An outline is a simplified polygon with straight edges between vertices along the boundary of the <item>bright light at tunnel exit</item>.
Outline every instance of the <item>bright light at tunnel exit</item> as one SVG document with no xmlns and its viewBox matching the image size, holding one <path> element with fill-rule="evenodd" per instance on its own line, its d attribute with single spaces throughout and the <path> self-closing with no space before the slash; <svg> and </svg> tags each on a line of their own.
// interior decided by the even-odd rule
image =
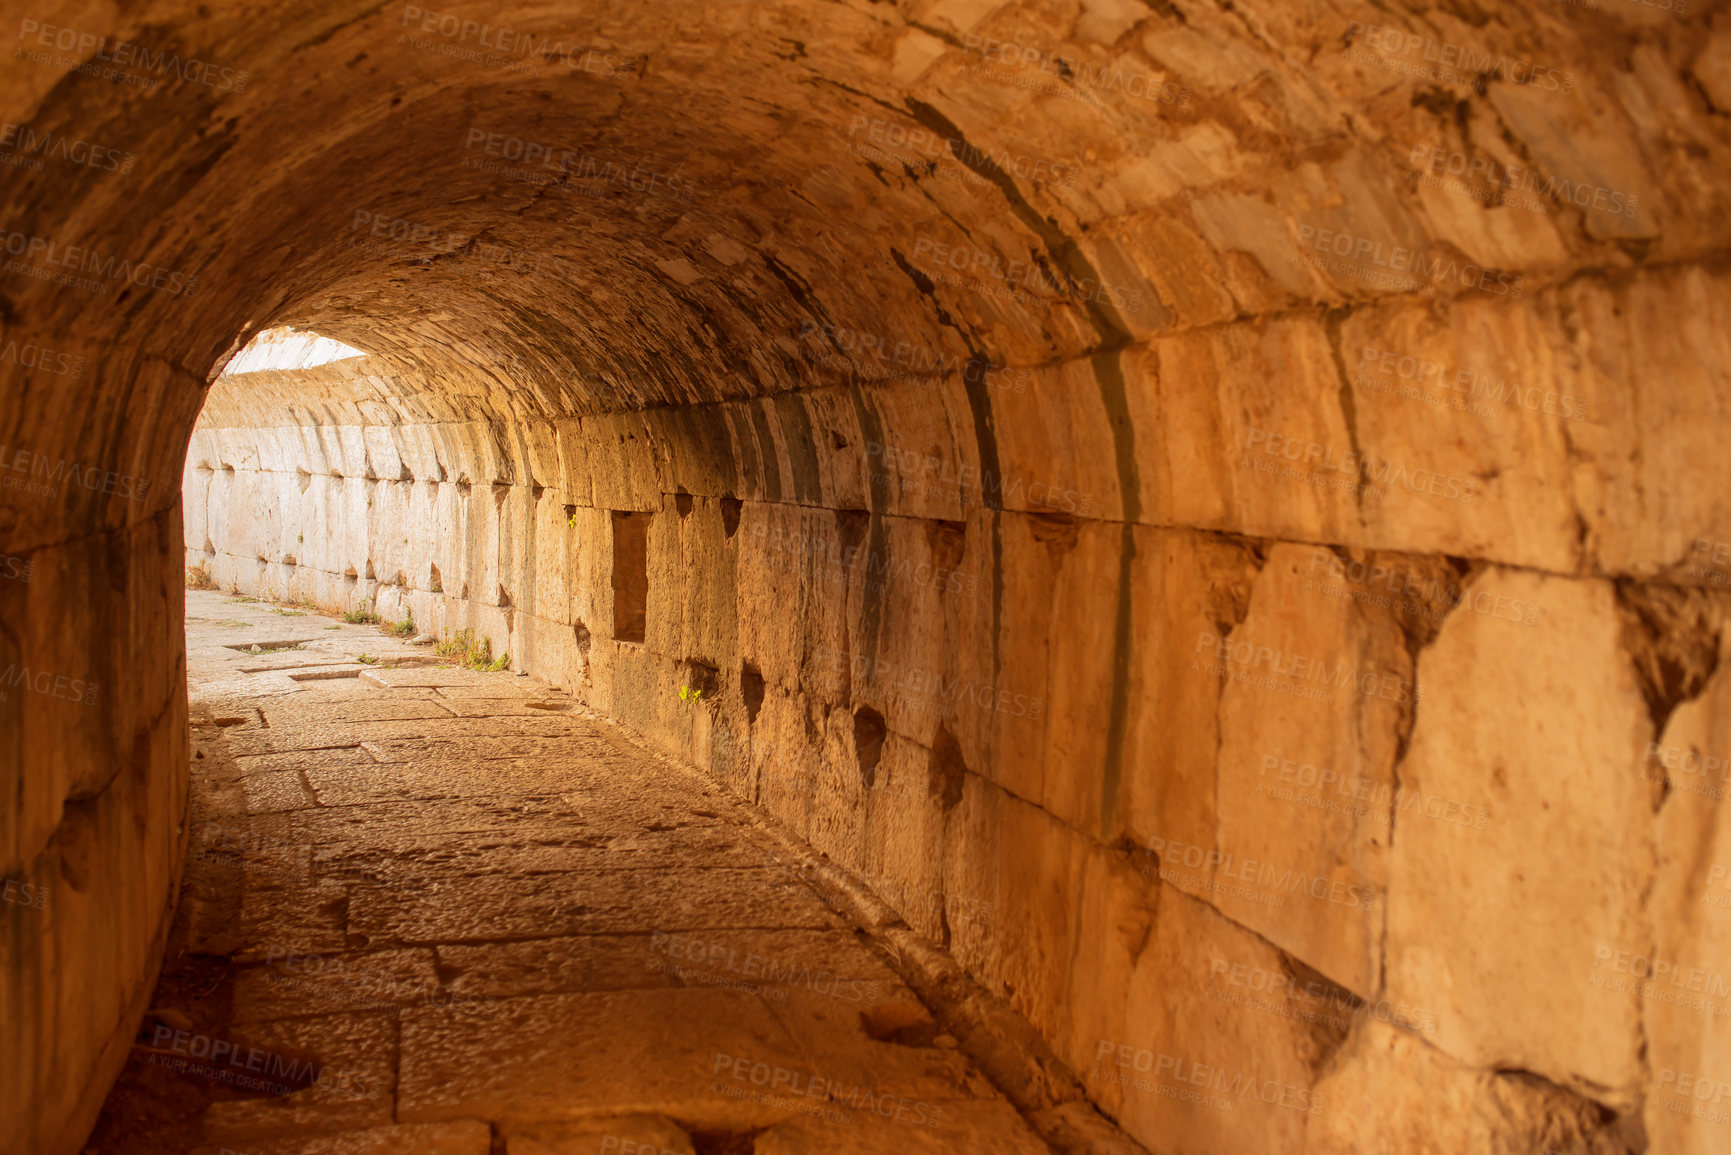
<svg viewBox="0 0 1731 1155">
<path fill-rule="evenodd" d="M 337 361 L 367 355 L 364 351 L 308 330 L 281 327 L 260 331 L 225 367 L 221 376 L 230 376 L 264 370 L 295 370 L 311 368 Z"/>
</svg>

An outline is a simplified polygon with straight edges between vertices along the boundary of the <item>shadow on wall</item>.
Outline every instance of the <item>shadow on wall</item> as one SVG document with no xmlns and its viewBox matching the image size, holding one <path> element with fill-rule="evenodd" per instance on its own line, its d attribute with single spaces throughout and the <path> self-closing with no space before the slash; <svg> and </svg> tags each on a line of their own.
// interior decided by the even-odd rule
<svg viewBox="0 0 1731 1155">
<path fill-rule="evenodd" d="M 0 1007 L 11 1008 L 0 1096 L 11 1151 L 77 1151 L 145 1008 L 183 853 L 187 750 L 181 569 L 193 564 L 224 588 L 373 609 L 446 638 L 464 628 L 767 809 L 871 886 L 1034 1024 L 1102 1108 L 1145 1143 L 1203 1152 L 1534 1149 L 1701 1154 L 1722 1148 L 1731 1063 L 1725 958 L 1726 616 L 1731 587 L 1727 242 L 1731 27 L 1717 6 L 1549 4 L 1490 15 L 1087 3 L 1072 11 L 643 1 L 623 15 L 598 4 L 474 13 L 205 11 L 18 17 L 7 75 L 0 371 L 0 710 L 5 893 Z M 288 324 L 358 351 L 304 344 L 292 366 L 215 376 L 258 332 Z"/>
</svg>

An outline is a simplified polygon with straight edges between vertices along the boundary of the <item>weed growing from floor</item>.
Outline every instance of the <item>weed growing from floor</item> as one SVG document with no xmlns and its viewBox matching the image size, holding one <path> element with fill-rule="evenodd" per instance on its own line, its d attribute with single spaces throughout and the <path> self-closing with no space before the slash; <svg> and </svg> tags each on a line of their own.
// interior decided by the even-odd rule
<svg viewBox="0 0 1731 1155">
<path fill-rule="evenodd" d="M 484 636 L 477 639 L 474 630 L 466 628 L 455 632 L 450 637 L 435 644 L 434 651 L 440 656 L 452 658 L 466 668 L 483 671 L 496 672 L 503 670 L 509 665 L 510 653 L 503 654 L 496 660 L 492 658 L 490 639 Z"/>
<path fill-rule="evenodd" d="M 213 580 L 205 566 L 202 564 L 194 566 L 187 567 L 185 577 L 186 588 L 190 590 L 214 590 L 219 588 L 218 584 Z"/>
<path fill-rule="evenodd" d="M 361 625 L 379 625 L 383 619 L 371 609 L 367 599 L 363 599 L 355 610 L 348 611 L 342 614 L 343 621 L 348 624 Z"/>
</svg>

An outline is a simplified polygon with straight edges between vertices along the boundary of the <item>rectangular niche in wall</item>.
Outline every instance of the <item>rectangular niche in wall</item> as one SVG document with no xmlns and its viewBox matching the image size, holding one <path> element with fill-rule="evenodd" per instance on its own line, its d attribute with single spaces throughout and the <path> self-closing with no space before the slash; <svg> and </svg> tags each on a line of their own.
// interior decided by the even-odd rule
<svg viewBox="0 0 1731 1155">
<path fill-rule="evenodd" d="M 647 538 L 651 513 L 612 511 L 613 558 L 612 583 L 614 598 L 614 637 L 617 641 L 644 643 L 646 634 L 647 600 Z"/>
</svg>

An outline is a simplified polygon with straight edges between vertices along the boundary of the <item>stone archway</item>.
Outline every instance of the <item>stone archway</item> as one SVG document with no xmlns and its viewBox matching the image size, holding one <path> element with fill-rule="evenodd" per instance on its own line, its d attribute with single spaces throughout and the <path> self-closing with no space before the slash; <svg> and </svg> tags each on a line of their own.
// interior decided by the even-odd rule
<svg viewBox="0 0 1731 1155">
<path fill-rule="evenodd" d="M 1401 11 L 1128 3 L 843 5 L 780 1 L 501 9 L 181 7 L 8 16 L 6 231 L 0 538 L 25 580 L 0 580 L 0 659 L 8 664 L 4 869 L 54 914 L 10 903 L 1 1003 L 16 1032 L 1 1096 L 27 1150 L 76 1150 L 144 1010 L 185 847 L 186 711 L 180 578 L 186 546 L 177 479 L 234 468 L 233 493 L 326 493 L 360 540 L 314 542 L 300 579 L 341 594 L 349 571 L 510 637 L 514 656 L 750 798 L 900 900 L 902 914 L 1018 1008 L 1133 1136 L 1212 1150 L 1533 1143 L 1559 1126 L 1690 1153 L 1713 1145 L 1663 1072 L 1731 1081 L 1718 1023 L 1630 993 L 1642 959 L 1713 984 L 1726 930 L 1700 912 L 1724 822 L 1706 766 L 1724 764 L 1725 384 L 1724 160 L 1731 40 L 1716 7 Z M 1143 1057 L 1277 1085 L 1338 1112 L 1272 1108 L 1245 1127 L 1133 1086 Z M 257 332 L 305 326 L 370 355 L 231 392 L 212 377 Z M 836 771 L 829 786 L 788 792 L 733 755 L 743 734 Z M 614 515 L 644 515 L 641 618 L 617 616 Z M 263 581 L 288 565 L 262 514 L 211 551 L 264 559 Z M 366 490 L 429 531 L 402 550 L 361 512 Z M 714 678 L 717 715 L 667 709 L 664 690 Z M 1281 1010 L 1265 1014 L 1251 976 L 1280 975 Z M 912 798 L 871 798 L 878 779 L 919 781 Z M 1471 1123 L 1436 1119 L 1437 1086 Z"/>
</svg>

